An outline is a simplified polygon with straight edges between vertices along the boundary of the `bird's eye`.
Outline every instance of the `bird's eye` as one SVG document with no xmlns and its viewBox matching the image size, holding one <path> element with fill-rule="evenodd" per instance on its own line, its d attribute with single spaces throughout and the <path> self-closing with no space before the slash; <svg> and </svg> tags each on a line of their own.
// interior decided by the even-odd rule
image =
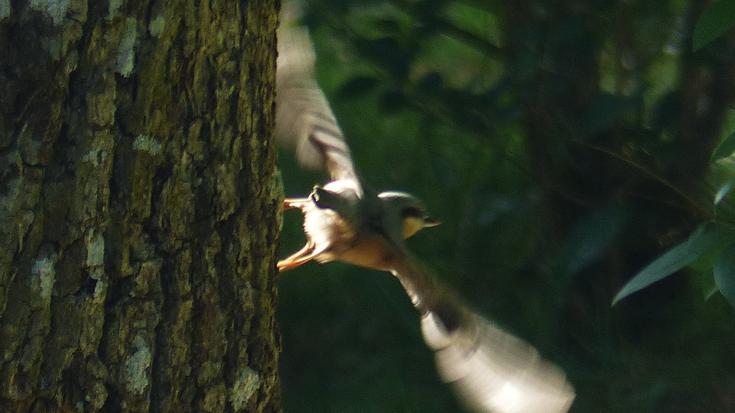
<svg viewBox="0 0 735 413">
<path fill-rule="evenodd" d="M 414 207 L 406 207 L 408 208 L 404 208 L 401 212 L 403 218 L 413 217 L 414 218 L 423 218 L 425 214 L 420 208 Z"/>
</svg>

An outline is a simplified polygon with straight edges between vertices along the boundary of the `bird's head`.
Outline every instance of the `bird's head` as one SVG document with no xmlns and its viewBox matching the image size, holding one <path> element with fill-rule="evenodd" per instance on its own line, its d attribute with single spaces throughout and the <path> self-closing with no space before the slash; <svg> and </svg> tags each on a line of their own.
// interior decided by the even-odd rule
<svg viewBox="0 0 735 413">
<path fill-rule="evenodd" d="M 401 232 L 404 239 L 409 238 L 422 229 L 437 226 L 440 222 L 432 218 L 427 214 L 426 209 L 422 202 L 417 198 L 409 193 L 395 191 L 381 192 L 379 196 L 388 210 L 399 217 L 402 224 Z"/>
</svg>

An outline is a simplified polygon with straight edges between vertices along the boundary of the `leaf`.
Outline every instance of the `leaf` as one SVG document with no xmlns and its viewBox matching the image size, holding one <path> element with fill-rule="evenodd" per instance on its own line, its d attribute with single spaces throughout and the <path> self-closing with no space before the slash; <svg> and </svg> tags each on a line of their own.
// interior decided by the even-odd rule
<svg viewBox="0 0 735 413">
<path fill-rule="evenodd" d="M 618 302 L 629 295 L 665 278 L 692 263 L 703 254 L 716 247 L 722 239 L 722 230 L 714 224 L 707 223 L 702 225 L 684 242 L 674 247 L 652 262 L 637 274 L 617 293 L 612 302 L 613 307 Z"/>
<path fill-rule="evenodd" d="M 697 51 L 725 33 L 735 25 L 735 0 L 719 0 L 711 4 L 702 14 L 699 18 L 693 32 L 693 49 Z"/>
<path fill-rule="evenodd" d="M 711 159 L 713 162 L 723 158 L 729 157 L 731 155 L 735 152 L 735 132 L 733 132 L 720 142 L 712 154 Z"/>
<path fill-rule="evenodd" d="M 733 181 L 731 181 L 720 187 L 720 188 L 717 192 L 714 199 L 714 205 L 718 205 L 724 198 L 733 188 Z"/>
<path fill-rule="evenodd" d="M 433 71 L 428 73 L 421 78 L 416 83 L 417 88 L 423 92 L 429 94 L 439 94 L 444 86 L 444 80 L 441 74 L 435 71 Z"/>
<path fill-rule="evenodd" d="M 342 85 L 337 92 L 337 95 L 341 98 L 352 98 L 364 96 L 378 86 L 379 82 L 377 78 L 366 76 L 355 76 Z"/>
<path fill-rule="evenodd" d="M 393 77 L 397 79 L 405 79 L 411 66 L 412 60 L 417 52 L 416 50 L 408 50 L 400 45 L 397 39 L 385 36 L 377 39 L 370 39 L 360 38 L 353 41 L 354 46 L 357 53 L 366 60 L 387 71 Z"/>
<path fill-rule="evenodd" d="M 389 91 L 381 95 L 380 100 L 380 107 L 381 111 L 387 114 L 394 114 L 402 110 L 407 108 L 409 106 L 409 102 L 403 94 L 399 92 L 395 91 Z"/>
<path fill-rule="evenodd" d="M 588 132 L 588 136 L 599 136 L 604 132 L 612 128 L 624 117 L 625 113 L 634 107 L 633 99 L 623 97 L 608 93 L 602 93 L 594 98 L 588 106 L 584 117 L 585 121 L 585 127 Z"/>
<path fill-rule="evenodd" d="M 713 272 L 715 282 L 720 292 L 730 303 L 735 308 L 735 244 L 726 248 L 719 256 L 714 266 Z"/>
<path fill-rule="evenodd" d="M 592 212 L 580 218 L 571 230 L 561 250 L 559 258 L 560 269 L 570 276 L 575 274 L 599 260 L 622 231 L 628 219 L 628 212 L 622 208 L 606 207 Z"/>
<path fill-rule="evenodd" d="M 716 285 L 714 285 L 706 291 L 704 295 L 704 300 L 707 301 L 711 299 L 719 290 L 718 286 Z"/>
<path fill-rule="evenodd" d="M 374 25 L 379 31 L 383 33 L 394 34 L 398 34 L 402 33 L 402 26 L 400 22 L 395 19 L 391 18 L 380 18 L 375 20 Z"/>
</svg>

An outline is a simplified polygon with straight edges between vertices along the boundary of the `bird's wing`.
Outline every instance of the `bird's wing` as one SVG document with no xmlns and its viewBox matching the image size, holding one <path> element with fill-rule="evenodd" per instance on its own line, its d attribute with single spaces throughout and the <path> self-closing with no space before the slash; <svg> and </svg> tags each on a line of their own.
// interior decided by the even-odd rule
<svg viewBox="0 0 735 413">
<path fill-rule="evenodd" d="M 575 396 L 574 389 L 568 382 L 563 371 L 553 364 L 542 359 L 537 351 L 530 345 L 506 332 L 470 310 L 442 285 L 437 284 L 436 280 L 414 259 L 404 252 L 392 260 L 392 272 L 400 280 L 414 304 L 422 314 L 421 327 L 427 345 L 434 351 L 438 372 L 443 381 L 450 383 L 464 404 L 474 411 L 492 413 L 563 413 L 568 411 Z"/>
<path fill-rule="evenodd" d="M 353 181 L 360 192 L 360 184 L 354 168 L 350 152 L 341 130 L 325 97 L 314 76 L 315 55 L 307 28 L 295 25 L 296 18 L 294 9 L 298 6 L 293 2 L 285 2 L 278 31 L 278 52 L 276 86 L 276 129 L 275 134 L 277 141 L 288 146 L 295 147 L 297 158 L 303 166 L 313 169 L 326 168 L 333 180 L 342 180 Z"/>
</svg>

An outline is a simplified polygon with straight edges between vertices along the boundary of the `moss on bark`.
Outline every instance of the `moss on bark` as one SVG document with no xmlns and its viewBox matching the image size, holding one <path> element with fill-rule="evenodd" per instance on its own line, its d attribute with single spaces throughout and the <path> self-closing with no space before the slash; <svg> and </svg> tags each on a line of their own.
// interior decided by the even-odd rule
<svg viewBox="0 0 735 413">
<path fill-rule="evenodd" d="M 275 154 L 272 139 L 277 1 L 266 0 L 136 1 L 34 0 L 27 2 L 0 2 L 0 132 L 0 411 L 136 411 L 273 411 L 279 409 L 277 370 L 278 339 L 274 318 L 276 301 L 274 263 L 282 191 L 275 166 Z"/>
</svg>

